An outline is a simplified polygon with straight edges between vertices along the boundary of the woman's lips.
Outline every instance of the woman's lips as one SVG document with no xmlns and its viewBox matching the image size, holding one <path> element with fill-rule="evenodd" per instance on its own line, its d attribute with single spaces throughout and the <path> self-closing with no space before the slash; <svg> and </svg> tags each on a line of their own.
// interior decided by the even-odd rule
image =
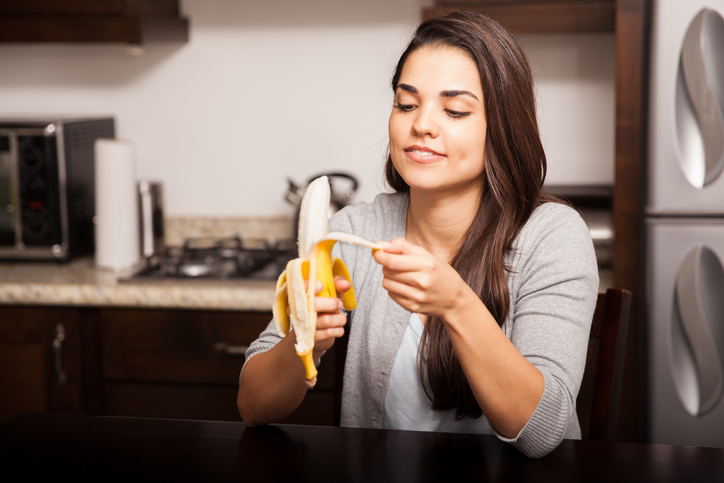
<svg viewBox="0 0 724 483">
<path fill-rule="evenodd" d="M 442 154 L 438 153 L 433 150 L 429 148 L 417 146 L 412 146 L 405 149 L 405 153 L 412 161 L 420 163 L 431 163 L 439 161 L 445 158 L 446 156 Z"/>
</svg>

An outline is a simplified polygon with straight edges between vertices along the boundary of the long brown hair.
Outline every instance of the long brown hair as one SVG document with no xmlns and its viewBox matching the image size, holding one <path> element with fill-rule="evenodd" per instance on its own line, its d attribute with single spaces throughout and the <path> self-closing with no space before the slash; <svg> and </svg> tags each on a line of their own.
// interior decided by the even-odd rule
<svg viewBox="0 0 724 483">
<path fill-rule="evenodd" d="M 547 168 L 546 158 L 538 130 L 533 80 L 526 55 L 510 33 L 499 24 L 484 15 L 467 12 L 454 12 L 422 23 L 398 62 L 392 81 L 392 89 L 396 91 L 403 66 L 411 53 L 422 46 L 458 48 L 468 54 L 477 65 L 483 90 L 487 128 L 484 152 L 483 191 L 476 215 L 451 263 L 463 279 L 477 294 L 500 326 L 506 320 L 510 307 L 505 258 L 512 248 L 513 241 L 535 208 L 544 201 L 552 200 L 542 190 Z M 434 410 L 455 410 L 455 419 L 480 417 L 482 412 L 467 381 L 441 318 L 428 316 L 421 340 L 418 361 L 419 374 Z M 409 192 L 410 188 L 396 170 L 388 154 L 385 172 L 388 183 L 397 192 Z M 424 383 L 426 377 L 430 390 Z"/>
</svg>

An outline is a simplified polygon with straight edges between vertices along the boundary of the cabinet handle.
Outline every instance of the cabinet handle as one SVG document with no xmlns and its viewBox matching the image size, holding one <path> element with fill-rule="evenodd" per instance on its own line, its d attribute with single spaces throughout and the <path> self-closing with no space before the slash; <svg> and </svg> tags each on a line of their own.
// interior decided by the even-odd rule
<svg viewBox="0 0 724 483">
<path fill-rule="evenodd" d="M 247 345 L 230 345 L 226 343 L 222 342 L 218 342 L 213 345 L 214 350 L 228 356 L 235 357 L 245 357 L 246 350 L 250 347 Z"/>
<path fill-rule="evenodd" d="M 55 330 L 55 337 L 52 343 L 52 347 L 54 358 L 54 370 L 57 381 L 60 386 L 64 386 L 67 378 L 66 373 L 63 368 L 63 358 L 62 349 L 65 338 L 65 327 L 61 324 L 57 324 Z"/>
</svg>

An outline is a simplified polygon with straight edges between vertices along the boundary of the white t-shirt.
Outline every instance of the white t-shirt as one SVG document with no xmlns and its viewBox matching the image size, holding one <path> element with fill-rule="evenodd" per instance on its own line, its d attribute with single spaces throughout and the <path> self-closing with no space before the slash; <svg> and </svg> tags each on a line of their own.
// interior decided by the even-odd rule
<svg viewBox="0 0 724 483">
<path fill-rule="evenodd" d="M 383 428 L 388 429 L 485 434 L 493 434 L 493 430 L 485 416 L 475 419 L 466 417 L 460 420 L 454 420 L 455 409 L 444 411 L 432 411 L 431 402 L 425 393 L 418 374 L 417 359 L 418 349 L 424 327 L 417 315 L 412 313 L 400 347 L 394 361 L 384 402 L 384 411 Z"/>
</svg>

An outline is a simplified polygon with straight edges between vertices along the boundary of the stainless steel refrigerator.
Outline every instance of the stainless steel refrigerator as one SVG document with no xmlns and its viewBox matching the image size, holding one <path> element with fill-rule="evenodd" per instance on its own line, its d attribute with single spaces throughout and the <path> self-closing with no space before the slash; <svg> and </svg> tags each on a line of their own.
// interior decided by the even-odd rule
<svg viewBox="0 0 724 483">
<path fill-rule="evenodd" d="M 724 447 L 724 213 L 724 0 L 654 0 L 652 5 L 649 89 L 649 119 L 647 176 L 645 281 L 646 287 L 647 398 L 648 438 L 653 443 Z"/>
</svg>

